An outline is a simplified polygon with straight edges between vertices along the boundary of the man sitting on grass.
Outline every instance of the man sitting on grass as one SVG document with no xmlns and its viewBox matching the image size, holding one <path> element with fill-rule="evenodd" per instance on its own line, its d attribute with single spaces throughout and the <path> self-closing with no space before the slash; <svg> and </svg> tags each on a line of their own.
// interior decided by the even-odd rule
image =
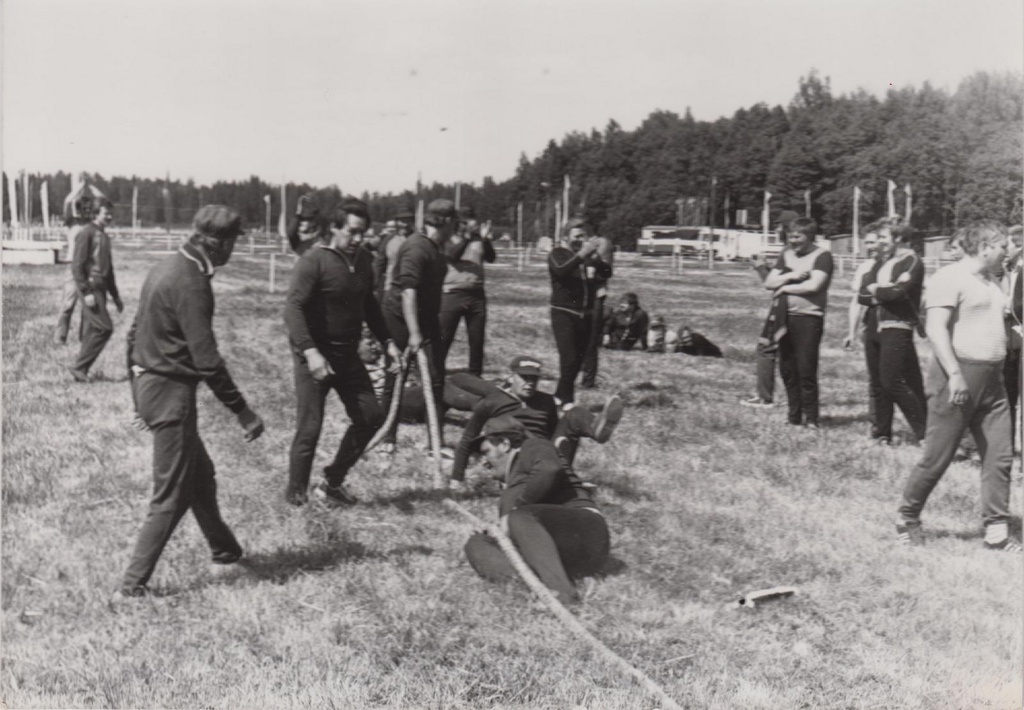
<svg viewBox="0 0 1024 710">
<path fill-rule="evenodd" d="M 499 503 L 501 527 L 511 539 L 527 564 L 564 605 L 579 604 L 580 597 L 573 580 L 597 573 L 607 561 L 610 547 L 609 529 L 603 515 L 590 497 L 581 480 L 566 466 L 550 441 L 529 436 L 520 428 L 492 429 L 472 442 L 471 449 L 481 452 L 496 476 L 506 484 Z M 518 574 L 493 537 L 476 532 L 465 544 L 466 556 L 476 572 L 490 581 L 507 582 L 516 579 Z"/>
<path fill-rule="evenodd" d="M 603 325 L 604 347 L 609 349 L 620 350 L 630 350 L 639 342 L 641 349 L 646 351 L 648 347 L 649 316 L 639 305 L 637 293 L 630 292 L 623 295 L 615 309 L 610 311 L 605 314 Z"/>
</svg>

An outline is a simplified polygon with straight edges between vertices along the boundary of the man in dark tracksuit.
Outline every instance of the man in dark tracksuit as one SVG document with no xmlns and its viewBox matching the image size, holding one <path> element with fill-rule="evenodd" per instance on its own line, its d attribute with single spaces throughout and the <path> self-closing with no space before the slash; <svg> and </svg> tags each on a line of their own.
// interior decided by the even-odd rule
<svg viewBox="0 0 1024 710">
<path fill-rule="evenodd" d="M 467 207 L 459 211 L 463 222 L 461 232 L 453 236 L 446 246 L 445 251 L 449 264 L 444 283 L 440 314 L 441 334 L 445 358 L 454 340 L 460 320 L 465 319 L 469 354 L 468 372 L 480 376 L 483 371 L 487 305 L 484 284 L 484 263 L 494 263 L 496 256 L 490 237 L 490 223 L 486 223 L 482 233 L 478 228 L 474 212 Z"/>
<path fill-rule="evenodd" d="M 560 377 L 555 395 L 563 404 L 573 402 L 575 398 L 575 381 L 583 366 L 596 329 L 600 338 L 600 318 L 594 311 L 599 305 L 603 310 L 599 292 L 612 273 L 611 265 L 600 257 L 601 239 L 594 237 L 586 238 L 586 225 L 580 220 L 572 220 L 569 232 L 570 246 L 560 246 L 553 249 L 548 258 L 549 273 L 551 278 L 552 292 L 550 304 L 552 327 L 559 356 Z"/>
<path fill-rule="evenodd" d="M 422 347 L 426 355 L 434 398 L 439 410 L 443 409 L 443 397 L 445 366 L 439 319 L 443 283 L 447 268 L 443 250 L 457 224 L 457 212 L 453 201 L 438 198 L 428 205 L 425 212 L 426 234 L 414 234 L 405 240 L 397 252 L 390 289 L 385 299 L 383 313 L 388 330 L 398 347 L 405 351 L 406 357 L 413 358 Z M 397 420 L 390 434 L 392 442 L 397 426 Z"/>
<path fill-rule="evenodd" d="M 364 320 L 380 342 L 388 343 L 393 357 L 401 354 L 390 341 L 379 306 L 373 294 L 372 254 L 358 246 L 357 239 L 368 225 L 369 217 L 366 204 L 350 198 L 339 208 L 332 221 L 330 242 L 319 244 L 306 252 L 294 269 L 284 315 L 293 354 L 297 405 L 297 430 L 291 446 L 286 500 L 296 506 L 306 503 L 311 468 L 323 422 L 325 399 L 331 389 L 335 390 L 345 406 L 350 422 L 332 463 L 324 469 L 325 480 L 317 489 L 317 494 L 330 503 L 354 504 L 356 500 L 343 485 L 344 479 L 384 420 L 385 414 L 377 400 L 370 378 L 358 352 Z"/>
<path fill-rule="evenodd" d="M 882 443 L 891 442 L 894 405 L 899 406 L 917 441 L 923 440 L 926 431 L 927 403 L 922 375 L 913 337 L 916 329 L 923 328 L 918 318 L 925 273 L 923 262 L 911 249 L 903 247 L 906 228 L 889 218 L 869 226 L 866 231 L 877 235 L 879 252 L 882 262 L 876 272 L 874 281 L 862 285 L 861 296 L 869 296 L 877 306 L 875 315 L 877 323 L 877 375 L 880 388 L 875 403 L 875 430 L 872 436 Z"/>
<path fill-rule="evenodd" d="M 518 356 L 508 365 L 511 372 L 508 386 L 501 388 L 487 383 L 488 389 L 473 407 L 454 457 L 452 480 L 463 481 L 473 442 L 486 427 L 521 427 L 527 436 L 551 440 L 565 465 L 569 468 L 573 465 L 580 438 L 585 436 L 603 444 L 609 440 L 623 413 L 622 399 L 616 395 L 610 397 L 598 414 L 582 406 L 573 406 L 559 416 L 559 408 L 553 396 L 537 389 L 541 374 L 541 365 L 536 359 L 528 356 Z"/>
<path fill-rule="evenodd" d="M 587 266 L 587 277 L 591 279 L 594 292 L 594 304 L 589 313 L 591 321 L 590 339 L 584 357 L 581 372 L 581 386 L 587 390 L 597 387 L 599 352 L 603 338 L 603 324 L 608 281 L 612 274 L 612 266 L 613 248 L 610 240 L 600 237 L 593 237 L 597 240 L 598 248 L 592 260 Z M 584 220 L 577 218 L 569 221 L 567 227 L 572 235 L 573 225 L 584 231 L 577 232 L 580 239 L 589 233 L 589 228 Z"/>
<path fill-rule="evenodd" d="M 72 266 L 72 272 L 79 297 L 83 304 L 81 342 L 79 354 L 74 364 L 68 368 L 75 381 L 84 382 L 88 381 L 88 372 L 101 353 L 113 332 L 113 326 L 107 308 L 106 298 L 108 293 L 119 313 L 123 311 L 123 304 L 118 293 L 112 260 L 110 240 L 104 229 L 113 220 L 112 203 L 103 197 L 96 204 L 96 213 L 92 222 L 84 227 L 76 236 Z"/>
<path fill-rule="evenodd" d="M 527 564 L 563 604 L 576 604 L 581 600 L 572 580 L 599 572 L 607 559 L 610 548 L 610 537 L 606 521 L 577 476 L 564 465 L 551 442 L 545 439 L 525 437 L 521 430 L 490 431 L 477 439 L 475 446 L 484 455 L 495 472 L 506 483 L 499 504 L 501 524 Z M 470 563 L 478 574 L 491 581 L 506 582 L 519 578 L 517 573 L 493 537 L 477 532 L 467 542 L 464 549 Z"/>
<path fill-rule="evenodd" d="M 215 268 L 226 264 L 242 226 L 238 213 L 224 206 L 204 206 L 195 216 L 193 237 L 176 254 L 154 266 L 145 280 L 136 316 L 128 337 L 128 358 L 137 415 L 154 435 L 153 462 L 154 494 L 121 586 L 112 599 L 112 604 L 128 597 L 142 597 L 164 547 L 184 513 L 191 509 L 211 548 L 214 564 L 230 564 L 240 560 L 243 550 L 219 513 L 214 466 L 206 451 L 197 428 L 196 387 L 204 380 L 220 401 L 236 414 L 249 442 L 263 434 L 263 424 L 238 391 L 218 350 L 212 327 L 214 298 L 210 283 Z"/>
</svg>

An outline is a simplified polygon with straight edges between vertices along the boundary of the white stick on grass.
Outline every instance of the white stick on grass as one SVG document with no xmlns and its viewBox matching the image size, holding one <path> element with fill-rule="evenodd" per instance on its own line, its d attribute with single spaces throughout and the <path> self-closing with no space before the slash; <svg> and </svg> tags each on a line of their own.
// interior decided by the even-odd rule
<svg viewBox="0 0 1024 710">
<path fill-rule="evenodd" d="M 440 424 L 436 400 L 432 386 L 432 382 L 428 359 L 422 348 L 417 351 L 416 356 L 427 411 L 428 429 L 431 453 L 435 462 L 435 485 L 439 487 L 444 485 L 444 475 L 441 452 Z"/>
</svg>

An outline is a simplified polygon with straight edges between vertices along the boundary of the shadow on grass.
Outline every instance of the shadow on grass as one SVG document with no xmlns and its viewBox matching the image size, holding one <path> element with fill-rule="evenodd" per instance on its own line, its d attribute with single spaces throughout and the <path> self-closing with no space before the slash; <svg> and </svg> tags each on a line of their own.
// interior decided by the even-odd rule
<svg viewBox="0 0 1024 710">
<path fill-rule="evenodd" d="M 360 506 L 374 508 L 393 507 L 404 513 L 410 514 L 415 512 L 415 503 L 440 503 L 448 498 L 457 502 L 464 500 L 472 500 L 484 498 L 493 498 L 494 495 L 483 490 L 467 491 L 457 491 L 434 489 L 410 489 L 390 496 L 380 497 L 369 500 Z"/>
<path fill-rule="evenodd" d="M 249 557 L 246 563 L 248 577 L 281 585 L 300 572 L 321 572 L 346 562 L 369 560 L 385 560 L 414 554 L 427 556 L 434 553 L 433 548 L 423 545 L 400 545 L 385 551 L 375 551 L 357 541 L 347 540 L 328 544 L 323 544 L 307 547 L 282 547 L 267 553 L 257 553 Z"/>
</svg>

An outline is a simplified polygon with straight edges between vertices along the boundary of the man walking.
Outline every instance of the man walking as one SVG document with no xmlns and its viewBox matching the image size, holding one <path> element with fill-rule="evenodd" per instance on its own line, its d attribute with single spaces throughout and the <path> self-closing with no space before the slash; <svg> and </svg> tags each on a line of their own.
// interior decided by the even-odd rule
<svg viewBox="0 0 1024 710">
<path fill-rule="evenodd" d="M 144 283 L 136 316 L 128 336 L 128 360 L 137 415 L 154 435 L 153 462 L 154 493 L 122 584 L 111 599 L 112 607 L 127 598 L 143 596 L 163 549 L 184 513 L 191 509 L 209 545 L 214 565 L 229 565 L 241 559 L 243 550 L 220 514 L 214 468 L 198 432 L 196 394 L 198 383 L 205 381 L 217 398 L 236 415 L 249 442 L 263 433 L 264 423 L 249 407 L 235 385 L 219 353 L 212 328 L 214 298 L 210 282 L 216 268 L 226 265 L 242 227 L 238 213 L 224 206 L 207 205 L 196 214 L 192 238 L 176 254 L 154 266 Z"/>
<path fill-rule="evenodd" d="M 818 367 L 820 343 L 823 332 L 823 322 L 833 265 L 831 253 L 815 243 L 817 225 L 811 218 L 796 218 L 788 226 L 788 245 L 765 280 L 765 287 L 773 291 L 776 296 L 786 296 L 786 331 L 779 342 L 779 368 L 787 391 L 789 423 L 817 429 L 819 424 L 819 408 Z"/>
<path fill-rule="evenodd" d="M 60 345 L 66 344 L 72 318 L 79 299 L 78 290 L 74 275 L 74 258 L 76 239 L 84 227 L 92 221 L 94 214 L 93 196 L 90 187 L 83 183 L 66 198 L 64 205 L 65 224 L 68 228 L 67 237 L 67 251 L 71 264 L 62 290 L 61 303 L 55 334 L 55 344 Z"/>
<path fill-rule="evenodd" d="M 113 332 L 113 325 L 107 309 L 107 299 L 108 293 L 119 313 L 123 311 L 123 304 L 119 296 L 113 266 L 110 240 L 104 229 L 113 221 L 112 203 L 107 198 L 100 198 L 95 203 L 95 215 L 91 223 L 82 228 L 75 239 L 72 272 L 79 297 L 83 304 L 81 342 L 79 354 L 73 365 L 69 367 L 69 372 L 77 382 L 87 382 L 89 370 L 101 353 Z"/>
<path fill-rule="evenodd" d="M 1001 265 L 1006 252 L 1007 232 L 1003 226 L 988 219 L 961 229 L 957 234 L 966 256 L 934 273 L 928 285 L 926 329 L 934 353 L 927 372 L 927 428 L 922 456 L 909 476 L 898 511 L 897 533 L 900 543 L 916 546 L 924 543 L 920 516 L 930 494 L 945 473 L 956 451 L 965 430 L 970 429 L 978 446 L 981 462 L 981 491 L 985 549 L 1021 553 L 1024 548 L 1008 534 L 1010 475 L 1013 454 L 1007 397 L 1002 375 L 1006 353 L 1004 318 L 1005 296 L 993 276 Z"/>
<path fill-rule="evenodd" d="M 371 380 L 358 352 L 364 320 L 379 341 L 388 344 L 392 357 L 400 357 L 400 352 L 390 340 L 373 289 L 372 255 L 358 245 L 359 236 L 366 230 L 369 220 L 368 208 L 361 200 L 347 199 L 332 218 L 330 241 L 313 247 L 300 259 L 293 272 L 284 315 L 293 354 L 297 410 L 297 430 L 291 446 L 286 500 L 296 506 L 306 503 L 310 474 L 323 420 L 326 395 L 332 388 L 344 404 L 350 422 L 332 463 L 324 469 L 325 479 L 317 488 L 316 494 L 330 504 L 354 505 L 358 500 L 343 486 L 346 476 L 386 416 L 377 400 Z"/>
</svg>

